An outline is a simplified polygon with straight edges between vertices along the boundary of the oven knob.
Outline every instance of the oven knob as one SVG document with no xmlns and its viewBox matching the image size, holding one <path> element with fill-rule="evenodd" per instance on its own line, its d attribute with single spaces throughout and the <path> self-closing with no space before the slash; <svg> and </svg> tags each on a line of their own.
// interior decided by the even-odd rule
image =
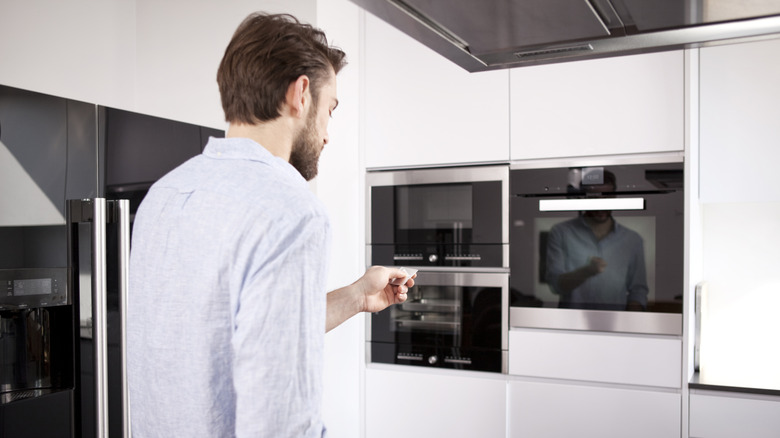
<svg viewBox="0 0 780 438">
<path fill-rule="evenodd" d="M 430 263 L 434 263 L 437 262 L 438 258 L 439 257 L 435 254 L 430 254 L 428 257 L 428 259 Z"/>
<path fill-rule="evenodd" d="M 437 360 L 438 360 L 436 355 L 431 355 L 433 356 L 429 356 L 428 360 L 429 364 L 433 365 L 436 364 Z"/>
</svg>

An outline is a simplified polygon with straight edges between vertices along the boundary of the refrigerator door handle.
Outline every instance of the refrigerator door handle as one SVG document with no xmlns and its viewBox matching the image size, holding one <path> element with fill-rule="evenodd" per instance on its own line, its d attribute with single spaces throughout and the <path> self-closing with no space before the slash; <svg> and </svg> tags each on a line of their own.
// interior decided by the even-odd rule
<svg viewBox="0 0 780 438">
<path fill-rule="evenodd" d="M 131 429 L 129 413 L 129 400 L 127 370 L 127 314 L 128 292 L 128 274 L 130 247 L 130 209 L 129 200 L 124 199 L 118 201 L 118 263 L 120 314 L 120 328 L 121 336 L 120 340 L 121 358 L 122 396 L 123 438 L 131 438 Z"/>
<path fill-rule="evenodd" d="M 103 438 L 109 436 L 108 421 L 108 410 L 107 333 L 107 279 L 106 232 L 107 214 L 105 198 L 93 198 L 92 235 L 92 269 L 93 337 L 94 353 L 95 398 L 96 410 L 95 414 L 96 428 L 96 437 Z"/>
</svg>

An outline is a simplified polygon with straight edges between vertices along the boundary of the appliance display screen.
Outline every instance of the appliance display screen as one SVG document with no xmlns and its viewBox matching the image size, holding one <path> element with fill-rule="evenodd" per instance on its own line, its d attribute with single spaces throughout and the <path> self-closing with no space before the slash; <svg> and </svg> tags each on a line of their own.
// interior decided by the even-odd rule
<svg viewBox="0 0 780 438">
<path fill-rule="evenodd" d="M 42 279 L 34 279 L 14 280 L 13 287 L 13 296 L 20 296 L 43 295 L 52 293 L 52 278 L 44 278 Z"/>
</svg>

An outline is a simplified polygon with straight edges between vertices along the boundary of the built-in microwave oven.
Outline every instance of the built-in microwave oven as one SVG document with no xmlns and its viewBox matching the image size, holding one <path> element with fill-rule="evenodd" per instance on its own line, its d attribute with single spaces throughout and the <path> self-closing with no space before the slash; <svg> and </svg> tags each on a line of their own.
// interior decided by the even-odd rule
<svg viewBox="0 0 780 438">
<path fill-rule="evenodd" d="M 678 335 L 682 333 L 682 315 L 684 283 L 684 186 L 682 157 L 664 155 L 648 162 L 591 159 L 574 166 L 560 162 L 513 163 L 510 173 L 511 196 L 510 205 L 510 326 L 518 327 L 605 331 Z"/>
<path fill-rule="evenodd" d="M 509 166 L 480 166 L 381 171 L 374 171 L 367 174 L 368 217 L 367 222 L 367 260 L 376 265 L 414 266 L 431 270 L 496 270 L 506 272 L 508 268 L 508 202 Z"/>
</svg>

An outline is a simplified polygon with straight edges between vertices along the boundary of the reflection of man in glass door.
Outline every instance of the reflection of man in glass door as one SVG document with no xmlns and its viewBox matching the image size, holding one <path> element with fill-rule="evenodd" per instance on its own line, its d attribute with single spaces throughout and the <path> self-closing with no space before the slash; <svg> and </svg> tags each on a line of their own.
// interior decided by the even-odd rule
<svg viewBox="0 0 780 438">
<path fill-rule="evenodd" d="M 546 280 L 555 294 L 560 296 L 559 307 L 590 309 L 629 310 L 644 310 L 647 305 L 647 287 L 643 240 L 639 234 L 617 222 L 608 210 L 589 210 L 581 213 L 576 217 L 551 227 L 547 241 Z M 583 185 L 580 193 L 604 193 L 606 197 L 615 190 L 616 184 L 614 174 L 604 171 L 603 178 L 595 184 Z"/>
</svg>

